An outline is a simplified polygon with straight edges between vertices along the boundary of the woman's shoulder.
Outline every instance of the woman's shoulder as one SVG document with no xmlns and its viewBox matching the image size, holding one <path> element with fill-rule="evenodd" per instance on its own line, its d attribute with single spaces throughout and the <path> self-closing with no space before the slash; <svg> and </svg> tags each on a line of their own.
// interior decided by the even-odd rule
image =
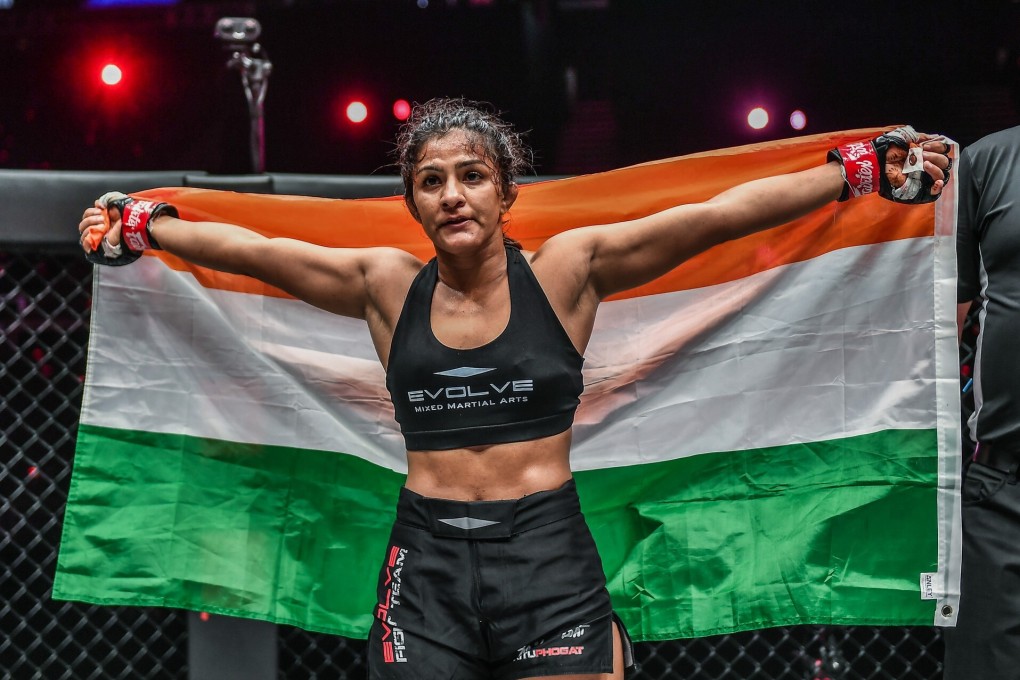
<svg viewBox="0 0 1020 680">
<path fill-rule="evenodd" d="M 391 273 L 404 272 L 416 273 L 424 267 L 426 263 L 410 252 L 396 247 L 381 246 L 379 247 L 370 247 L 361 249 L 363 262 L 374 269 L 390 269 Z"/>
<path fill-rule="evenodd" d="M 548 265 L 555 269 L 559 267 L 574 267 L 579 266 L 590 257 L 590 240 L 584 230 L 578 229 L 571 229 L 554 234 L 533 251 L 524 251 L 530 264 L 536 264 L 540 262 L 544 265 Z"/>
<path fill-rule="evenodd" d="M 558 310 L 572 309 L 590 285 L 591 260 L 592 256 L 590 242 L 569 231 L 565 231 L 551 237 L 531 254 L 528 261 L 534 274 L 554 308 Z"/>
<path fill-rule="evenodd" d="M 427 264 L 413 254 L 398 248 L 380 247 L 366 249 L 363 254 L 366 259 L 364 263 L 367 292 L 372 303 L 379 311 L 383 318 L 387 319 L 391 328 L 395 323 L 413 281 Z"/>
<path fill-rule="evenodd" d="M 399 248 L 389 247 L 370 247 L 359 249 L 359 265 L 370 290 L 386 290 L 394 287 L 406 291 L 411 281 L 421 270 L 426 265 L 423 261 L 411 253 Z"/>
</svg>

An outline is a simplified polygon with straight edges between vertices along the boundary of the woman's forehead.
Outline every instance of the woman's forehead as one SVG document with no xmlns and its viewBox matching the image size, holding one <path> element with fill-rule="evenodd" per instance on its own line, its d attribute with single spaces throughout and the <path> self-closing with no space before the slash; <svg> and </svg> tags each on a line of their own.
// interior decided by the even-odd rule
<svg viewBox="0 0 1020 680">
<path fill-rule="evenodd" d="M 428 164 L 432 161 L 450 158 L 475 157 L 489 163 L 491 159 L 489 159 L 484 146 L 478 136 L 461 129 L 454 129 L 442 135 L 434 137 L 424 143 L 416 165 Z"/>
</svg>

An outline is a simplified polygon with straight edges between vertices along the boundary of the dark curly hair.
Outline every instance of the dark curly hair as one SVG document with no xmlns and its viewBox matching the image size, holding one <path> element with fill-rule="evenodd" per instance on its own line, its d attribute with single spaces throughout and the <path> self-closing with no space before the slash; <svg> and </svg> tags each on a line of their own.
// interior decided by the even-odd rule
<svg viewBox="0 0 1020 680">
<path fill-rule="evenodd" d="M 396 158 L 404 186 L 404 201 L 415 220 L 421 221 L 413 196 L 413 180 L 415 165 L 421 158 L 425 145 L 434 139 L 442 137 L 453 130 L 464 130 L 494 166 L 496 184 L 504 196 L 509 193 L 517 178 L 531 169 L 533 155 L 520 134 L 484 104 L 460 98 L 436 98 L 425 103 L 415 105 L 408 119 L 401 127 L 396 140 Z"/>
</svg>

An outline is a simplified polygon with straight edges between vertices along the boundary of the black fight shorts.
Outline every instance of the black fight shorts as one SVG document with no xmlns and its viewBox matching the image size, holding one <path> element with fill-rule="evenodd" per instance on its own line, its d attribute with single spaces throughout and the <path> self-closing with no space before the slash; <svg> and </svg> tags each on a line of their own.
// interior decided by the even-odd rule
<svg viewBox="0 0 1020 680">
<path fill-rule="evenodd" d="M 396 517 L 377 588 L 378 601 L 367 647 L 370 679 L 459 680 L 493 679 L 508 680 L 547 675 L 610 673 L 613 668 L 613 614 L 600 558 L 582 515 L 573 479 L 557 490 L 539 492 L 514 501 L 466 502 L 427 498 L 402 488 Z M 623 643 L 625 667 L 633 664 L 632 648 L 623 626 L 618 624 Z"/>
</svg>

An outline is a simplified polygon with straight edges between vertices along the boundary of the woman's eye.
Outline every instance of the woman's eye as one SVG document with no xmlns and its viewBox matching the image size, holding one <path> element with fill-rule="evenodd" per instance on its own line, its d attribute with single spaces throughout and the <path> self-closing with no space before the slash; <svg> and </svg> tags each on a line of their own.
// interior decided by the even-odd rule
<svg viewBox="0 0 1020 680">
<path fill-rule="evenodd" d="M 439 178 L 435 176 L 428 176 L 421 182 L 425 186 L 435 186 L 439 184 Z"/>
<path fill-rule="evenodd" d="M 482 174 L 478 171 L 469 171 L 465 176 L 466 181 L 478 181 L 482 179 Z"/>
</svg>

